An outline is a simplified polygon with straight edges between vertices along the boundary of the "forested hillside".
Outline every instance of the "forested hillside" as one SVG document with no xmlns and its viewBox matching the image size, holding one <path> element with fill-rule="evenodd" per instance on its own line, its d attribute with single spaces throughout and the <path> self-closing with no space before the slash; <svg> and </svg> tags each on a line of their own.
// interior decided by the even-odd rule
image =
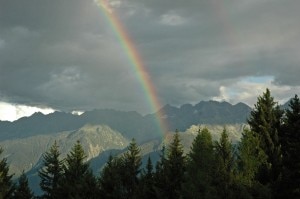
<svg viewBox="0 0 300 199">
<path fill-rule="evenodd" d="M 109 198 L 113 199 L 146 198 L 168 199 L 191 198 L 226 198 L 300 198 L 300 157 L 298 153 L 300 149 L 300 101 L 297 95 L 289 102 L 289 109 L 282 110 L 267 89 L 258 99 L 248 119 L 249 128 L 244 129 L 241 140 L 234 145 L 229 137 L 228 129 L 224 128 L 219 139 L 214 142 L 209 129 L 202 127 L 197 130 L 197 134 L 188 153 L 184 153 L 184 149 L 182 144 L 181 135 L 178 131 L 173 135 L 171 142 L 161 148 L 159 161 L 154 165 L 149 157 L 146 167 L 142 167 L 141 150 L 133 138 L 125 152 L 117 156 L 110 155 L 104 167 L 99 174 L 93 174 L 89 164 L 86 160 L 87 155 L 79 141 L 75 142 L 65 159 L 61 157 L 60 146 L 55 142 L 43 156 L 42 161 L 43 167 L 39 170 L 40 188 L 44 191 L 40 198 Z M 22 174 L 17 183 L 12 182 L 12 177 L 9 173 L 9 165 L 4 156 L 0 161 L 0 198 L 33 198 L 33 194 L 28 185 L 26 174 Z"/>
</svg>

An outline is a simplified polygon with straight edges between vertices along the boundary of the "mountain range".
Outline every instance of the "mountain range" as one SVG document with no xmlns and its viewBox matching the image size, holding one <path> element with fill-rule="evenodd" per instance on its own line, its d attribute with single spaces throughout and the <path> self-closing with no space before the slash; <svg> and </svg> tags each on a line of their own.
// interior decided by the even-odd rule
<svg viewBox="0 0 300 199">
<path fill-rule="evenodd" d="M 10 172 L 15 174 L 16 178 L 24 170 L 28 175 L 31 186 L 34 191 L 38 192 L 38 177 L 37 172 L 40 168 L 42 164 L 42 154 L 57 140 L 63 158 L 69 152 L 78 139 L 81 143 L 88 157 L 87 158 L 95 172 L 98 172 L 105 163 L 109 154 L 121 154 L 125 149 L 133 137 L 141 147 L 141 153 L 145 160 L 149 156 L 156 161 L 159 157 L 159 152 L 163 144 L 168 144 L 172 139 L 173 132 L 177 130 L 181 132 L 180 135 L 186 152 L 188 151 L 191 144 L 196 135 L 199 128 L 207 127 L 211 132 L 214 139 L 217 139 L 222 130 L 225 126 L 229 131 L 231 140 L 235 142 L 239 140 L 244 127 L 251 110 L 246 104 L 240 103 L 233 105 L 227 102 L 203 101 L 195 105 L 185 104 L 179 107 L 167 105 L 158 110 L 160 114 L 153 113 L 144 116 L 134 111 L 127 112 L 110 109 L 88 111 L 80 115 L 74 115 L 70 113 L 60 112 L 56 112 L 46 115 L 40 113 L 36 113 L 29 117 L 25 117 L 13 122 L 0 121 L 0 145 L 4 150 L 4 157 L 6 157 L 10 166 Z M 167 123 L 169 127 L 168 132 L 162 135 L 157 124 L 157 115 L 160 115 L 162 120 Z"/>
<path fill-rule="evenodd" d="M 46 115 L 40 113 L 36 113 L 29 117 L 25 117 L 13 122 L 0 121 L 0 140 L 3 140 L 29 137 L 35 135 L 40 135 L 58 132 L 75 130 L 80 128 L 87 124 L 104 124 L 120 132 L 127 138 L 134 138 L 138 141 L 143 141 L 160 136 L 158 127 L 156 125 L 156 113 L 150 114 L 144 116 L 134 111 L 127 112 L 110 109 L 106 109 L 104 110 L 96 110 L 88 111 L 80 115 L 74 115 L 70 113 L 60 112 L 56 112 Z M 185 104 L 178 108 L 170 105 L 167 105 L 158 111 L 163 113 L 162 120 L 166 120 L 169 127 L 168 131 L 174 131 L 177 129 L 182 132 L 194 124 L 226 124 L 245 123 L 248 116 L 251 110 L 251 108 L 245 104 L 241 103 L 234 105 L 225 102 L 207 101 L 203 101 L 193 106 L 190 104 Z"/>
</svg>

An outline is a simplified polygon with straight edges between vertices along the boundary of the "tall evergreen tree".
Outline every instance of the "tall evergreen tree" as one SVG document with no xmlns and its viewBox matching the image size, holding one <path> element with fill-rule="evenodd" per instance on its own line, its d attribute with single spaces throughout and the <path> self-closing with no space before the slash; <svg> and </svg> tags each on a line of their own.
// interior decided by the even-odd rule
<svg viewBox="0 0 300 199">
<path fill-rule="evenodd" d="M 238 146 L 238 167 L 239 177 L 242 183 L 248 187 L 252 187 L 255 182 L 255 178 L 257 174 L 259 168 L 262 164 L 266 162 L 266 155 L 262 149 L 260 148 L 259 139 L 255 136 L 253 132 L 247 129 L 244 129 L 242 136 L 241 141 Z"/>
<path fill-rule="evenodd" d="M 215 180 L 216 188 L 220 198 L 226 199 L 231 198 L 235 198 L 233 190 L 234 182 L 235 184 L 234 173 L 234 165 L 235 163 L 232 144 L 228 137 L 228 134 L 225 128 L 224 129 L 219 140 L 220 141 L 215 143 L 216 147 L 216 157 L 217 163 L 216 170 L 217 176 L 215 176 Z"/>
<path fill-rule="evenodd" d="M 154 174 L 152 162 L 149 156 L 147 163 L 146 168 L 147 169 L 143 169 L 141 174 L 140 181 L 138 189 L 135 193 L 135 197 L 134 198 L 152 199 L 156 198 L 156 194 L 154 186 Z"/>
<path fill-rule="evenodd" d="M 50 198 L 48 199 L 54 198 L 54 195 L 57 190 L 58 184 L 58 182 L 62 176 L 63 172 L 63 167 L 62 169 L 63 164 L 63 160 L 60 160 L 60 156 L 59 147 L 56 141 L 54 143 L 47 152 L 43 154 L 42 159 L 43 157 L 43 166 L 39 171 L 39 177 L 41 178 L 40 185 L 41 189 L 44 191 L 43 198 Z"/>
<path fill-rule="evenodd" d="M 123 170 L 122 174 L 122 181 L 124 189 L 124 191 L 123 196 L 128 199 L 133 197 L 139 182 L 138 175 L 139 175 L 141 171 L 140 167 L 142 163 L 141 162 L 140 149 L 134 139 L 132 139 L 132 140 L 128 147 L 126 152 L 123 154 L 122 161 Z"/>
<path fill-rule="evenodd" d="M 184 175 L 186 168 L 186 160 L 184 154 L 183 147 L 180 140 L 178 130 L 174 135 L 173 140 L 170 144 L 168 148 L 166 161 L 164 170 L 166 180 L 165 182 L 165 186 L 162 191 L 165 193 L 165 197 L 168 199 L 176 199 L 180 198 L 182 185 L 184 181 Z"/>
<path fill-rule="evenodd" d="M 286 110 L 286 111 L 282 133 L 280 135 L 280 140 L 282 145 L 283 157 L 283 174 L 282 181 L 280 186 L 281 190 L 280 196 L 290 198 L 300 198 L 300 154 L 299 156 L 300 148 L 300 100 L 296 94 L 295 97 L 290 101 L 289 106 L 291 108 Z"/>
<path fill-rule="evenodd" d="M 256 134 L 254 135 L 258 137 L 260 146 L 267 156 L 267 163 L 261 166 L 258 178 L 261 183 L 266 184 L 270 183 L 274 186 L 278 180 L 281 170 L 281 162 L 282 164 L 281 155 L 281 148 L 278 135 L 280 131 L 281 127 L 281 122 L 283 111 L 279 108 L 278 104 L 271 95 L 269 89 L 266 89 L 266 91 L 263 95 L 258 97 L 258 100 L 254 108 L 251 112 L 250 118 L 248 120 L 251 130 Z"/>
<path fill-rule="evenodd" d="M 241 141 L 238 146 L 237 165 L 237 179 L 240 186 L 244 186 L 247 190 L 248 194 L 255 198 L 269 198 L 270 194 L 270 190 L 265 186 L 261 184 L 256 180 L 256 176 L 258 172 L 261 165 L 265 164 L 267 157 L 263 150 L 260 147 L 258 136 L 257 138 L 254 133 L 247 129 L 244 129 L 242 136 Z"/>
<path fill-rule="evenodd" d="M 133 138 L 126 151 L 121 157 L 114 157 L 110 156 L 107 163 L 102 172 L 100 176 L 99 181 L 101 196 L 105 198 L 109 198 L 114 199 L 114 198 L 123 199 L 130 199 L 134 197 L 137 193 L 137 189 L 139 186 L 139 179 L 138 177 L 141 171 L 140 166 L 141 166 L 141 162 L 140 149 Z"/>
<path fill-rule="evenodd" d="M 167 185 L 166 174 L 166 169 L 167 171 L 166 164 L 167 161 L 166 156 L 166 148 L 164 144 L 161 150 L 160 159 L 160 160 L 156 163 L 154 175 L 153 174 L 154 183 L 155 197 L 153 197 L 158 199 L 162 198 L 166 198 L 166 192 L 163 190 L 166 190 Z"/>
<path fill-rule="evenodd" d="M 26 175 L 23 170 L 23 172 L 19 178 L 17 187 L 16 188 L 16 192 L 15 190 L 14 197 L 12 198 L 17 199 L 32 199 L 34 197 L 33 193 L 29 187 L 28 180 Z"/>
<path fill-rule="evenodd" d="M 15 189 L 15 187 L 12 181 L 12 175 L 9 175 L 9 167 L 7 163 L 7 159 L 6 158 L 2 158 L 0 161 L 0 198 L 7 199 L 12 198 L 13 193 Z M 3 150 L 0 146 L 0 156 L 3 152 Z"/>
<path fill-rule="evenodd" d="M 66 160 L 66 164 L 64 166 L 64 174 L 61 180 L 59 180 L 59 185 L 58 192 L 56 197 L 61 198 L 98 198 L 98 188 L 96 179 L 93 175 L 88 163 L 86 161 L 86 156 L 84 151 L 79 141 L 78 140 L 70 152 L 67 156 Z"/>
<path fill-rule="evenodd" d="M 101 173 L 100 174 L 99 182 L 100 192 L 100 198 L 111 199 L 121 199 L 123 196 L 122 188 L 121 184 L 121 180 L 122 164 L 120 158 L 116 157 L 114 157 L 110 155 L 108 160 Z"/>
<path fill-rule="evenodd" d="M 198 134 L 194 140 L 192 144 L 191 149 L 188 155 L 188 159 L 186 177 L 186 181 L 183 187 L 183 198 L 189 199 L 208 198 L 213 198 L 216 194 L 215 190 L 212 184 L 216 167 L 214 155 L 214 150 L 212 138 L 210 133 L 207 128 L 200 130 L 199 128 Z"/>
</svg>

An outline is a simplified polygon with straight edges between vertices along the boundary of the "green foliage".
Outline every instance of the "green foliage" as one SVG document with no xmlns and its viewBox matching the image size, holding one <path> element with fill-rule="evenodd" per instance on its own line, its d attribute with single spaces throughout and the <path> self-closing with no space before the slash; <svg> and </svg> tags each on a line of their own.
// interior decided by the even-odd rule
<svg viewBox="0 0 300 199">
<path fill-rule="evenodd" d="M 277 103 L 271 95 L 271 94 L 268 88 L 264 94 L 258 97 L 258 100 L 253 111 L 252 110 L 251 115 L 248 120 L 251 130 L 255 133 L 256 138 L 258 136 L 260 148 L 264 151 L 267 156 L 267 162 L 260 167 L 259 177 L 259 181 L 264 184 L 271 183 L 273 186 L 277 182 L 281 172 L 282 155 L 281 154 L 281 146 L 279 142 L 279 134 L 281 127 L 281 122 L 283 111 L 279 107 Z"/>
<path fill-rule="evenodd" d="M 33 193 L 30 189 L 28 184 L 28 180 L 26 175 L 23 170 L 23 172 L 19 178 L 17 188 L 16 186 L 16 190 L 14 194 L 14 198 L 17 199 L 32 199 L 33 197 Z"/>
<path fill-rule="evenodd" d="M 137 188 L 139 182 L 138 175 L 139 175 L 141 171 L 140 167 L 142 163 L 141 162 L 140 149 L 134 139 L 133 138 L 127 149 L 127 152 L 124 153 L 121 160 L 122 160 L 122 165 L 123 169 L 122 174 L 122 181 L 124 192 L 123 194 L 125 198 L 132 198 Z"/>
<path fill-rule="evenodd" d="M 188 155 L 187 171 L 185 176 L 186 180 L 183 186 L 183 198 L 191 199 L 206 198 L 213 198 L 213 195 L 215 195 L 215 189 L 212 185 L 213 180 L 215 171 L 216 163 L 214 156 L 214 148 L 211 135 L 207 128 L 198 131 L 198 133 L 192 144 L 190 153 Z"/>
<path fill-rule="evenodd" d="M 282 145 L 283 157 L 283 169 L 282 180 L 280 184 L 281 190 L 281 195 L 290 198 L 300 198 L 300 158 L 299 154 L 300 148 L 300 100 L 296 94 L 295 97 L 290 101 L 289 105 L 290 109 L 286 110 L 286 114 L 284 120 L 284 124 L 282 132 L 280 135 L 280 140 Z"/>
<path fill-rule="evenodd" d="M 260 147 L 259 140 L 252 131 L 248 130 L 249 129 L 244 129 L 243 135 L 241 141 L 238 146 L 237 165 L 236 172 L 237 183 L 241 186 L 243 186 L 248 193 L 250 195 L 254 198 L 266 198 L 270 195 L 270 191 L 268 187 L 261 184 L 256 180 L 257 173 L 259 172 L 259 168 L 267 162 L 267 157 L 264 151 Z"/>
<path fill-rule="evenodd" d="M 167 158 L 164 160 L 162 160 L 161 170 L 160 172 L 165 175 L 164 178 L 160 184 L 163 187 L 158 187 L 160 193 L 164 198 L 173 199 L 180 198 L 181 189 L 184 179 L 184 173 L 186 169 L 186 159 L 184 155 L 183 148 L 182 144 L 181 144 L 178 131 L 174 134 L 173 140 L 170 144 L 168 148 L 167 154 Z"/>
<path fill-rule="evenodd" d="M 140 149 L 137 145 L 134 139 L 133 138 L 127 149 L 127 152 L 124 153 L 122 159 L 122 165 L 123 169 L 122 176 L 123 180 L 124 194 L 125 198 L 132 198 L 137 188 L 139 182 L 138 177 L 141 171 L 140 166 L 141 168 L 142 161 L 141 163 Z"/>
<path fill-rule="evenodd" d="M 68 155 L 65 161 L 64 169 L 64 173 L 63 177 L 59 181 L 59 185 L 57 193 L 55 197 L 60 198 L 97 198 L 98 189 L 96 180 L 92 173 L 92 172 L 89 168 L 89 164 L 85 161 L 86 157 L 85 153 L 79 141 L 78 140 Z"/>
<path fill-rule="evenodd" d="M 219 175 L 216 175 L 215 180 L 216 187 L 219 198 L 233 198 L 233 192 L 232 187 L 234 184 L 234 166 L 235 162 L 233 151 L 233 147 L 228 137 L 228 134 L 225 128 L 224 129 L 221 135 L 219 142 L 215 142 L 215 147 L 216 159 L 217 163 L 215 172 Z"/>
<path fill-rule="evenodd" d="M 122 198 L 123 194 L 122 193 L 121 179 L 122 165 L 120 158 L 116 157 L 114 158 L 110 155 L 108 160 L 100 175 L 99 182 L 100 192 L 100 196 L 107 199 L 118 199 Z"/>
<path fill-rule="evenodd" d="M 63 174 L 62 165 L 63 167 L 63 162 L 60 158 L 59 145 L 58 147 L 56 140 L 49 150 L 42 156 L 43 160 L 43 166 L 39 171 L 39 177 L 41 178 L 40 185 L 41 189 L 44 191 L 43 198 L 50 198 L 48 199 L 54 198 L 54 195 L 57 190 L 59 180 L 60 180 Z"/>
<path fill-rule="evenodd" d="M 115 198 L 126 199 L 133 198 L 135 195 L 139 186 L 139 179 L 138 177 L 141 171 L 140 167 L 141 165 L 141 161 L 140 150 L 136 143 L 134 138 L 129 145 L 126 152 L 120 157 L 114 157 L 110 156 L 108 161 L 102 172 L 99 180 L 100 188 L 101 195 L 105 198 Z"/>
<path fill-rule="evenodd" d="M 238 167 L 239 179 L 242 183 L 248 187 L 253 187 L 254 184 L 256 179 L 255 178 L 258 171 L 261 165 L 265 163 L 267 159 L 265 152 L 260 148 L 259 140 L 252 131 L 250 131 L 246 129 L 244 129 L 243 136 L 242 135 L 241 141 L 238 146 L 238 161 L 237 159 Z"/>
<path fill-rule="evenodd" d="M 166 170 L 167 172 L 166 163 L 167 162 L 166 155 L 166 150 L 165 145 L 163 145 L 160 156 L 160 160 L 156 163 L 155 170 L 155 172 L 153 176 L 154 182 L 155 198 L 166 198 L 166 193 L 164 190 L 166 189 L 167 185 Z"/>
<path fill-rule="evenodd" d="M 146 169 L 143 169 L 141 173 L 139 186 L 136 192 L 135 193 L 135 198 L 152 199 L 153 199 L 156 197 L 155 188 L 154 175 L 153 166 L 150 157 L 149 157 L 147 162 Z"/>
<path fill-rule="evenodd" d="M 6 158 L 2 158 L 0 161 L 0 199 L 11 198 L 12 198 L 13 193 L 15 189 L 15 187 L 12 181 L 12 175 L 10 175 L 8 174 L 9 170 L 9 168 L 7 164 L 7 160 Z M 3 152 L 3 150 L 0 146 L 0 156 Z"/>
</svg>

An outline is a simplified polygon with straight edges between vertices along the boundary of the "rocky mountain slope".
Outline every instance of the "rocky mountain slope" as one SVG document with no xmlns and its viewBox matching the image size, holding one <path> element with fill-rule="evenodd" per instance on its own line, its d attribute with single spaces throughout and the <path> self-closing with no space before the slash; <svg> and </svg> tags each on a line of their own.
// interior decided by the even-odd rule
<svg viewBox="0 0 300 199">
<path fill-rule="evenodd" d="M 67 131 L 44 135 L 37 135 L 24 138 L 18 138 L 10 140 L 0 141 L 0 146 L 4 149 L 4 153 L 7 159 L 10 166 L 10 172 L 15 174 L 17 177 L 23 170 L 27 171 L 31 169 L 36 166 L 37 163 L 41 158 L 42 155 L 56 140 L 60 148 L 61 153 L 63 158 L 69 152 L 78 139 L 83 147 L 87 155 L 87 161 L 97 156 L 103 152 L 112 149 L 124 149 L 128 145 L 129 141 L 123 137 L 121 133 L 113 130 L 109 127 L 105 125 L 86 125 L 81 128 L 77 130 L 73 131 Z"/>
</svg>

